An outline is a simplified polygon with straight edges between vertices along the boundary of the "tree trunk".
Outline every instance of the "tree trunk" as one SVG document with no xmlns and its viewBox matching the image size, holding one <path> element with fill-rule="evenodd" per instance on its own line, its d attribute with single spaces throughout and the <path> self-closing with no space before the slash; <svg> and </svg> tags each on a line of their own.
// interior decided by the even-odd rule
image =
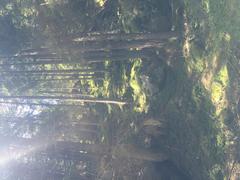
<svg viewBox="0 0 240 180">
<path fill-rule="evenodd" d="M 27 102 L 29 103 L 19 102 L 12 102 L 0 101 L 0 104 L 9 105 L 26 106 L 24 105 L 29 106 L 38 106 L 53 107 L 70 107 L 83 106 L 83 104 L 58 104 L 42 103 L 34 103 L 30 102 L 32 103 Z"/>
<path fill-rule="evenodd" d="M 148 56 L 148 54 L 144 51 L 138 51 L 120 50 L 117 50 L 113 51 L 95 51 L 90 53 L 88 52 L 82 52 L 76 56 L 80 59 L 78 60 L 70 60 L 66 57 L 72 56 L 70 55 L 72 54 L 68 53 L 63 56 L 66 56 L 65 60 L 63 59 L 53 59 L 49 58 L 49 60 L 38 60 L 34 62 L 27 62 L 21 61 L 20 63 L 16 62 L 9 63 L 4 63 L 0 64 L 0 68 L 2 66 L 9 66 L 13 65 L 18 66 L 23 65 L 21 66 L 28 65 L 35 65 L 54 64 L 75 64 L 84 63 L 82 64 L 94 63 L 103 62 L 107 60 L 112 61 L 125 61 L 130 59 L 139 58 L 147 58 Z M 31 57 L 34 58 L 36 57 Z"/>
<path fill-rule="evenodd" d="M 0 96 L 0 99 L 13 100 L 13 99 L 22 100 L 67 100 L 73 102 L 90 103 L 97 103 L 110 104 L 114 104 L 123 105 L 127 104 L 126 102 L 122 101 L 110 100 L 106 99 L 90 98 L 77 97 L 65 96 Z"/>
<path fill-rule="evenodd" d="M 128 41 L 139 40 L 164 40 L 162 41 L 167 40 L 171 38 L 176 38 L 177 36 L 178 35 L 174 32 L 170 32 L 152 33 L 114 33 L 108 32 L 110 33 L 95 33 L 79 34 L 75 34 L 71 36 L 69 36 L 64 40 L 67 40 L 67 38 L 70 40 L 81 42 L 94 41 L 108 41 L 113 40 L 117 41 L 122 40 Z"/>
<path fill-rule="evenodd" d="M 139 50 L 147 48 L 162 48 L 168 43 L 166 42 L 159 42 L 155 40 L 150 41 L 142 40 L 137 40 L 139 41 L 134 41 L 124 42 L 126 41 L 120 42 L 122 41 L 114 42 L 99 42 L 95 43 L 90 42 L 87 44 L 76 44 L 78 43 L 72 44 L 66 44 L 66 43 L 60 48 L 66 48 L 69 52 L 72 55 L 78 56 L 76 55 L 81 55 L 82 52 L 91 51 L 91 52 L 98 51 L 116 50 L 120 50 L 124 49 L 126 50 L 133 49 L 137 49 Z"/>
<path fill-rule="evenodd" d="M 59 91 L 53 90 L 55 91 L 38 91 L 38 93 L 47 94 L 54 95 L 58 94 L 59 95 L 74 95 L 82 97 L 93 97 L 91 98 L 95 97 L 93 95 L 89 95 L 83 94 L 79 92 L 75 92 L 65 91 Z M 78 90 L 80 89 L 75 89 Z"/>
<path fill-rule="evenodd" d="M 63 69 L 61 70 L 4 70 L 0 71 L 0 73 L 18 74 L 25 74 L 23 73 L 30 74 L 39 74 L 50 73 L 48 74 L 52 73 L 54 74 L 61 73 L 72 73 L 76 72 L 80 73 L 91 72 L 105 72 L 104 68 L 103 70 L 87 69 Z"/>
<path fill-rule="evenodd" d="M 77 73 L 72 74 L 66 73 L 68 74 L 62 73 L 61 74 L 55 73 L 46 73 L 40 74 L 36 73 L 24 74 L 16 74 L 14 73 L 9 75 L 3 74 L 2 73 L 2 77 L 27 77 L 31 76 L 31 80 L 32 79 L 36 78 L 36 80 L 43 80 L 60 79 L 69 79 L 67 78 L 73 79 L 77 79 L 75 80 L 81 79 L 85 77 L 88 78 L 90 78 L 99 77 L 97 78 L 102 77 L 103 79 L 103 74 L 98 73 L 86 74 L 75 74 Z M 38 78 L 40 79 L 37 79 Z"/>
<path fill-rule="evenodd" d="M 105 78 L 101 77 L 75 77 L 71 78 L 55 78 L 41 79 L 35 79 L 31 81 L 43 81 L 47 82 L 52 81 L 65 81 L 76 80 L 74 81 L 81 80 L 102 80 Z"/>
</svg>

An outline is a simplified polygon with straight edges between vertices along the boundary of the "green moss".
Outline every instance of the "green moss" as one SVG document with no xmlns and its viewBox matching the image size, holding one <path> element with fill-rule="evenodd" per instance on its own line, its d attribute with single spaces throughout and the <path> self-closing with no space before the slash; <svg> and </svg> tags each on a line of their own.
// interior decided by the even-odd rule
<svg viewBox="0 0 240 180">
<path fill-rule="evenodd" d="M 128 80 L 128 78 L 127 73 L 125 68 L 123 68 L 122 73 L 121 80 L 122 78 L 121 86 L 119 87 L 117 92 L 118 96 L 122 97 L 126 94 L 128 86 L 127 88 Z"/>
<path fill-rule="evenodd" d="M 211 87 L 211 98 L 213 102 L 216 107 L 216 115 L 218 115 L 226 108 L 227 104 L 226 93 L 227 87 L 229 80 L 228 71 L 226 66 L 225 64 L 215 76 L 214 80 Z"/>
<path fill-rule="evenodd" d="M 222 67 L 216 77 L 216 81 L 217 81 L 224 87 L 222 88 L 226 88 L 227 84 L 228 86 L 229 79 L 228 70 L 226 65 Z"/>
<path fill-rule="evenodd" d="M 95 2 L 98 6 L 103 7 L 106 1 L 107 0 L 95 0 Z"/>
<path fill-rule="evenodd" d="M 206 67 L 205 65 L 205 61 L 202 59 L 196 59 L 195 63 L 194 64 L 194 68 L 197 72 L 202 73 Z"/>
<path fill-rule="evenodd" d="M 198 110 L 202 108 L 205 108 L 209 110 L 209 112 L 211 112 L 211 108 L 212 104 L 211 105 L 211 100 L 209 100 L 209 94 L 204 87 L 200 84 L 195 84 L 197 85 L 194 85 L 192 92 L 192 98 L 194 105 Z M 204 107 L 201 106 L 205 105 L 204 106 Z"/>
<path fill-rule="evenodd" d="M 209 173 L 210 175 L 210 180 L 223 180 L 224 179 L 222 166 L 218 164 L 214 165 L 211 169 Z"/>
<path fill-rule="evenodd" d="M 101 89 L 103 89 L 101 93 L 104 97 L 109 97 L 110 95 L 109 89 L 110 87 L 110 79 L 109 78 L 105 78 L 103 82 L 103 88 Z"/>
<path fill-rule="evenodd" d="M 211 93 L 212 101 L 216 103 L 220 101 L 222 99 L 223 95 L 223 88 L 221 84 L 217 82 L 213 82 L 212 85 L 211 89 Z"/>
<path fill-rule="evenodd" d="M 99 97 L 101 92 L 101 90 L 98 85 L 94 80 L 86 80 L 88 81 L 82 80 L 82 85 L 83 87 L 87 87 L 90 91 L 90 94 L 96 97 Z"/>
<path fill-rule="evenodd" d="M 133 92 L 133 98 L 135 106 L 134 105 L 134 110 L 136 110 L 138 112 L 146 112 L 147 110 L 147 98 L 145 92 L 144 92 L 139 79 L 139 72 L 141 68 L 142 64 L 142 60 L 140 59 L 134 59 L 133 65 L 131 70 L 129 83 L 131 88 Z"/>
</svg>

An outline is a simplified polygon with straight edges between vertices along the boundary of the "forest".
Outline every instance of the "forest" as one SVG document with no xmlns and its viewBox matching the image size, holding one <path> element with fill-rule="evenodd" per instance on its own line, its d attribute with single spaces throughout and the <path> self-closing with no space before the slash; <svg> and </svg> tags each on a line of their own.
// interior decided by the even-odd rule
<svg viewBox="0 0 240 180">
<path fill-rule="evenodd" d="M 240 0 L 60 0 L 0 0 L 0 172 L 1 180 L 239 180 L 240 176 L 240 28 Z"/>
</svg>

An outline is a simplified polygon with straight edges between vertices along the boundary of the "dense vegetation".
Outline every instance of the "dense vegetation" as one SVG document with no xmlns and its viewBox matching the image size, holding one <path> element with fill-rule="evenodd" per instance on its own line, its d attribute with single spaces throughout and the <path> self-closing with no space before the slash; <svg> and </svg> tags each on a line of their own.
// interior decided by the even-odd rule
<svg viewBox="0 0 240 180">
<path fill-rule="evenodd" d="M 193 0 L 53 0 L 0 0 L 0 78 L 1 85 L 0 98 L 0 170 L 2 179 L 22 179 L 52 179 L 56 180 L 81 179 L 154 180 L 158 179 L 235 180 L 239 179 L 240 163 L 239 81 L 240 13 L 240 2 L 236 0 L 203 0 L 198 2 Z"/>
</svg>

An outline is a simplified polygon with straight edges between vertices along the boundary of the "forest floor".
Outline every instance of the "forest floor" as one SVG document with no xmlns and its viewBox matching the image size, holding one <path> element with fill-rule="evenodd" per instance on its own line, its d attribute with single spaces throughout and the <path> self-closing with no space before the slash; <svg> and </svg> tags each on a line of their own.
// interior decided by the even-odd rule
<svg viewBox="0 0 240 180">
<path fill-rule="evenodd" d="M 235 86 L 237 77 L 234 67 L 234 61 L 232 39 L 236 39 L 237 35 L 236 33 L 237 27 L 231 27 L 235 21 L 236 25 L 239 20 L 232 18 L 231 12 L 235 10 L 240 4 L 233 0 L 231 4 L 226 1 L 217 2 L 209 0 L 205 0 L 200 3 L 193 0 L 185 0 L 183 7 L 177 6 L 173 8 L 177 13 L 173 19 L 174 26 L 179 33 L 180 40 L 175 46 L 178 52 L 173 54 L 170 58 L 164 58 L 159 55 L 159 49 L 151 49 L 152 56 L 147 59 L 134 59 L 127 62 L 110 63 L 106 63 L 106 67 L 111 70 L 111 75 L 105 77 L 102 89 L 92 92 L 100 96 L 106 96 L 134 102 L 122 107 L 108 106 L 104 111 L 107 115 L 106 123 L 111 125 L 104 129 L 105 141 L 111 144 L 122 143 L 134 143 L 142 147 L 151 146 L 154 148 L 158 148 L 167 153 L 171 160 L 181 171 L 192 179 L 200 180 L 207 179 L 234 179 L 239 169 L 239 164 L 235 162 L 238 155 L 235 148 L 239 146 L 239 142 L 235 139 L 239 136 L 239 120 L 235 117 L 236 107 L 238 96 L 238 87 Z M 142 123 L 148 118 L 152 118 L 165 122 L 165 127 L 164 135 L 155 140 L 149 145 L 140 129 Z"/>
</svg>

